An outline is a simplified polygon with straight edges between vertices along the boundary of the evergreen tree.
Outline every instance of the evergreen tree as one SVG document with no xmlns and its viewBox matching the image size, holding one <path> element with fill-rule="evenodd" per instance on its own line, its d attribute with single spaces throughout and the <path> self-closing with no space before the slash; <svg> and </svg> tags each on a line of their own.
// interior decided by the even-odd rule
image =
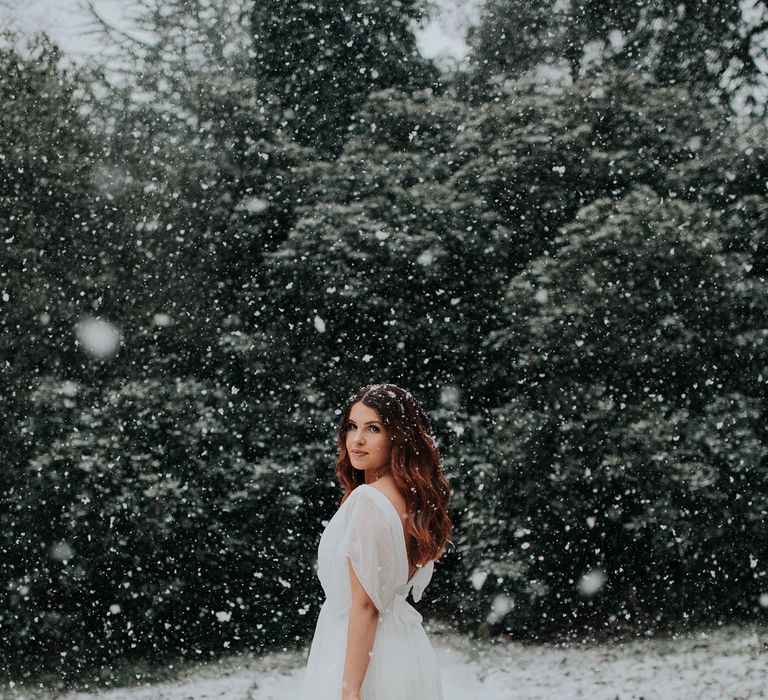
<svg viewBox="0 0 768 700">
<path fill-rule="evenodd" d="M 253 72 L 262 94 L 272 94 L 282 107 L 292 133 L 301 144 L 315 147 L 322 156 L 336 156 L 343 147 L 353 115 L 370 93 L 391 87 L 407 90 L 429 87 L 437 80 L 437 69 L 421 56 L 416 47 L 412 25 L 424 19 L 425 3 L 421 0 L 358 0 L 342 3 L 319 0 L 285 3 L 278 0 L 254 0 L 251 21 L 254 43 Z"/>
<path fill-rule="evenodd" d="M 659 85 L 688 85 L 690 89 L 719 94 L 725 104 L 738 90 L 763 104 L 758 95 L 765 76 L 760 57 L 765 51 L 764 42 L 768 27 L 764 19 L 748 19 L 739 1 L 698 2 L 694 0 L 644 0 L 627 4 L 610 0 L 568 0 L 564 2 L 512 0 L 490 0 L 484 7 L 481 24 L 470 33 L 475 71 L 483 79 L 495 74 L 516 78 L 540 64 L 565 65 L 573 82 L 587 76 L 596 51 L 598 63 L 624 70 L 651 75 Z M 757 2 L 749 17 L 765 16 L 765 2 Z"/>
<path fill-rule="evenodd" d="M 295 173 L 298 164 L 307 158 L 306 150 L 291 142 L 279 110 L 261 96 L 248 68 L 251 40 L 248 32 L 246 2 L 142 2 L 135 22 L 142 41 L 119 38 L 125 66 L 120 79 L 106 73 L 101 86 L 108 98 L 97 112 L 103 130 L 110 135 L 110 151 L 104 161 L 105 185 L 114 207 L 115 226 L 126 233 L 126 246 L 142 251 L 141 261 L 131 271 L 130 297 L 137 300 L 129 359 L 134 376 L 143 375 L 152 366 L 162 373 L 212 377 L 223 370 L 226 378 L 241 387 L 246 378 L 227 371 L 235 334 L 259 324 L 260 309 L 253 304 L 261 283 L 263 254 L 282 241 L 293 220 L 294 201 L 301 198 L 302 181 Z M 259 373 L 259 366 L 241 370 Z"/>
<path fill-rule="evenodd" d="M 744 254 L 725 252 L 721 221 L 702 204 L 662 198 L 643 186 L 618 201 L 602 200 L 584 209 L 566 229 L 561 248 L 534 262 L 510 284 L 503 311 L 510 325 L 496 336 L 498 382 L 506 388 L 507 399 L 486 425 L 488 439 L 479 442 L 473 479 L 483 517 L 466 524 L 467 535 L 459 547 L 478 569 L 494 575 L 482 598 L 506 595 L 520 603 L 503 625 L 533 636 L 568 625 L 574 630 L 624 624 L 655 626 L 750 616 L 756 612 L 764 568 L 754 572 L 747 562 L 766 559 L 763 519 L 768 510 L 762 373 L 768 348 L 759 330 L 766 325 L 766 279 L 743 273 L 752 263 Z M 484 551 L 476 546 L 478 539 L 490 543 Z M 721 583 L 724 576 L 730 581 L 727 594 Z"/>
<path fill-rule="evenodd" d="M 109 235 L 101 226 L 96 210 L 98 198 L 92 181 L 102 144 L 91 134 L 84 110 L 88 85 L 85 75 L 63 68 L 59 51 L 45 36 L 37 36 L 22 50 L 13 36 L 8 36 L 0 49 L 0 100 L 5 107 L 0 114 L 0 228 L 4 244 L 0 282 L 4 312 L 0 320 L 0 373 L 11 387 L 15 383 L 11 378 L 74 360 L 73 325 L 81 314 L 93 313 L 99 306 L 105 272 L 99 252 Z"/>
</svg>

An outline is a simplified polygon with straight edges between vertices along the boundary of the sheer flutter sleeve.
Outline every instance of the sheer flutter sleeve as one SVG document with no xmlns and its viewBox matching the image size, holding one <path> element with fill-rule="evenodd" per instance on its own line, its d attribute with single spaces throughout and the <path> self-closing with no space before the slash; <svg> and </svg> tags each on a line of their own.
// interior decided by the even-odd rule
<svg viewBox="0 0 768 700">
<path fill-rule="evenodd" d="M 345 587 L 347 600 L 351 602 L 351 584 L 347 561 L 350 560 L 358 579 L 378 610 L 383 611 L 389 607 L 394 597 L 396 570 L 396 553 L 391 524 L 370 494 L 362 492 L 349 495 L 355 501 L 350 503 L 341 544 L 337 557 L 337 571 Z"/>
</svg>

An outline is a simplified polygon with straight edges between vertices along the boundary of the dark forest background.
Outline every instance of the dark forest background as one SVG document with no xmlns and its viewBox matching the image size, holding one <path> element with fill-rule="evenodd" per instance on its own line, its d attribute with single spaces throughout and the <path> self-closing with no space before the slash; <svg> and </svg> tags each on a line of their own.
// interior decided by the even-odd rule
<svg viewBox="0 0 768 700">
<path fill-rule="evenodd" d="M 27 42 L 9 35 L 0 43 L 0 487 L 0 649 L 7 675 L 23 677 L 54 667 L 64 676 L 124 659 L 209 658 L 225 652 L 305 645 L 323 598 L 314 570 L 318 538 L 342 496 L 333 476 L 337 409 L 356 388 L 370 382 L 394 382 L 410 390 L 431 414 L 453 495 L 454 536 L 420 609 L 461 631 L 534 640 L 648 633 L 727 621 L 765 621 L 768 613 L 768 394 L 768 169 L 761 64 L 768 25 L 745 21 L 737 1 L 550 2 L 490 0 L 469 38 L 471 58 L 462 69 L 443 71 L 417 52 L 412 28 L 427 8 L 416 0 L 284 3 L 267 0 L 143 1 L 137 5 L 142 38 L 111 32 L 122 57 L 120 72 L 70 65 L 44 35 Z M 114 350 L 99 351 L 77 334 L 84 326 L 120 335 Z M 559 79 L 542 79 L 540 66 L 560 69 Z"/>
</svg>

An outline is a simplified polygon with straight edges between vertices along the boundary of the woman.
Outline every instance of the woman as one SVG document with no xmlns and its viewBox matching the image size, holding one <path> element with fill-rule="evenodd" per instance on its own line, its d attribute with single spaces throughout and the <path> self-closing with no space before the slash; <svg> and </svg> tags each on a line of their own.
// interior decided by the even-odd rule
<svg viewBox="0 0 768 700">
<path fill-rule="evenodd" d="M 411 394 L 389 383 L 364 386 L 346 402 L 339 426 L 336 474 L 345 491 L 341 504 L 323 532 L 318 549 L 318 575 L 326 596 L 320 611 L 310 651 L 300 697 L 306 700 L 443 700 L 441 681 L 435 653 L 423 628 L 421 615 L 405 600 L 410 590 L 414 601 L 419 601 L 432 576 L 434 561 L 443 554 L 452 529 L 447 510 L 450 489 L 440 469 L 440 457 L 426 415 Z"/>
</svg>

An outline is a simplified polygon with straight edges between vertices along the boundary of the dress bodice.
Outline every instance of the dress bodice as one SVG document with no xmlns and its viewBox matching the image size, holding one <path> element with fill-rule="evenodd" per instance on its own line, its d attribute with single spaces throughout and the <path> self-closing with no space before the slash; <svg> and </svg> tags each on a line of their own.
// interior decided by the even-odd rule
<svg viewBox="0 0 768 700">
<path fill-rule="evenodd" d="M 400 515 L 394 505 L 383 492 L 367 483 L 356 487 L 334 515 L 322 534 L 318 551 L 318 575 L 328 600 L 339 613 L 345 613 L 351 604 L 351 593 L 347 563 L 349 557 L 359 579 L 379 611 L 382 619 L 393 619 L 405 624 L 419 624 L 423 619 L 416 609 L 405 601 L 410 592 L 414 601 L 419 601 L 432 576 L 434 565 L 433 561 L 419 567 L 412 577 L 408 579 L 409 565 L 405 537 Z"/>
</svg>

